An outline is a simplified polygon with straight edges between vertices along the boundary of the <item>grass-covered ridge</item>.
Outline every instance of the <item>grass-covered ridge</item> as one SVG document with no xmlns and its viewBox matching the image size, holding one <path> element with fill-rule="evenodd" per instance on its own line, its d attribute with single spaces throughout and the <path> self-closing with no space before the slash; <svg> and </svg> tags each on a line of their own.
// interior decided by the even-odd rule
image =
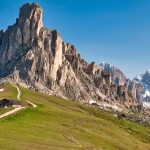
<svg viewBox="0 0 150 150">
<path fill-rule="evenodd" d="M 145 127 L 135 123 L 127 121 L 119 120 L 102 111 L 98 111 L 93 108 L 88 108 L 78 103 L 61 99 L 56 97 L 49 96 L 27 89 L 21 88 L 22 95 L 21 97 L 22 101 L 28 100 L 38 105 L 37 109 L 30 107 L 14 115 L 1 119 L 0 120 L 0 149 L 21 150 L 34 150 L 40 149 L 44 150 L 48 149 L 52 150 L 59 149 L 71 150 L 70 149 L 100 150 L 102 149 L 109 150 L 150 150 L 150 127 Z M 4 88 L 8 89 L 0 93 L 0 98 L 9 95 L 8 97 L 16 98 L 17 92 L 15 88 L 10 85 L 2 85 L 0 88 L 4 87 Z"/>
</svg>

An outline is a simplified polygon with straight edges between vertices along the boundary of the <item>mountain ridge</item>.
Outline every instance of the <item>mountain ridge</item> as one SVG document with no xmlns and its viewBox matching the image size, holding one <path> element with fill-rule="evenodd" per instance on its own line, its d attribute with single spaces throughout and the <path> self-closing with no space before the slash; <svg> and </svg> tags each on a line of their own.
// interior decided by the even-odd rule
<svg viewBox="0 0 150 150">
<path fill-rule="evenodd" d="M 22 86 L 27 88 L 31 88 L 41 92 L 46 93 L 50 95 L 55 95 L 87 103 L 91 99 L 95 99 L 100 106 L 100 102 L 105 102 L 112 105 L 118 103 L 128 108 L 132 107 L 136 107 L 139 105 L 136 99 L 134 91 L 134 83 L 127 82 L 129 83 L 124 87 L 120 84 L 117 85 L 112 82 L 113 80 L 111 74 L 102 69 L 95 62 L 87 63 L 78 53 L 75 47 L 69 43 L 63 42 L 61 36 L 57 30 L 51 30 L 43 27 L 42 18 L 42 8 L 38 4 L 32 3 L 33 4 L 27 3 L 20 8 L 19 18 L 16 19 L 16 23 L 8 28 L 5 32 L 1 31 L 0 34 L 0 63 L 2 64 L 0 67 L 0 78 L 6 77 L 12 74 L 11 80 Z M 131 87 L 131 92 L 130 92 L 128 87 Z"/>
<path fill-rule="evenodd" d="M 110 72 L 110 73 L 115 84 L 124 86 L 125 87 L 132 91 L 135 95 L 136 99 L 140 102 L 138 103 L 149 102 L 150 100 L 150 72 L 149 70 L 145 70 L 147 71 L 143 74 L 140 74 L 136 76 L 133 80 L 128 79 L 121 70 L 120 70 L 116 67 L 108 63 L 106 63 L 102 62 L 101 64 L 100 62 L 100 67 L 104 70 Z"/>
</svg>

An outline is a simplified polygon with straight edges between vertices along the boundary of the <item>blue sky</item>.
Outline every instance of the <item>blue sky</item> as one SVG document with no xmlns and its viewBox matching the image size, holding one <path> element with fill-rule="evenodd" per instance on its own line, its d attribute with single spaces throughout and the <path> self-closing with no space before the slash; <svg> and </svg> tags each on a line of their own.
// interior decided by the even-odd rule
<svg viewBox="0 0 150 150">
<path fill-rule="evenodd" d="M 0 29 L 7 29 L 7 26 L 14 24 L 15 20 L 18 16 L 19 12 L 19 7 L 25 3 L 30 2 L 35 2 L 41 5 L 43 9 L 43 22 L 45 27 L 52 29 L 57 29 L 60 33 L 62 37 L 64 42 L 69 42 L 74 45 L 83 58 L 89 62 L 95 61 L 98 65 L 101 62 L 107 62 L 117 67 L 124 72 L 126 76 L 132 79 L 135 76 L 140 73 L 144 73 L 146 70 L 150 69 L 150 0 L 37 0 L 33 1 L 29 0 L 0 0 L 0 18 L 1 22 L 0 25 Z"/>
</svg>

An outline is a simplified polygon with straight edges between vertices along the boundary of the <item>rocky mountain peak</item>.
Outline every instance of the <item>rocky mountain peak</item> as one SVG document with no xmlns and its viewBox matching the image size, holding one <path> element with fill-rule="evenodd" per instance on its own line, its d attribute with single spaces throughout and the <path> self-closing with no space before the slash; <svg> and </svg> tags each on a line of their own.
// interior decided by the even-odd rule
<svg viewBox="0 0 150 150">
<path fill-rule="evenodd" d="M 147 70 L 144 75 L 143 78 L 143 80 L 146 84 L 150 85 L 150 70 Z"/>
<path fill-rule="evenodd" d="M 140 74 L 136 76 L 133 80 L 135 83 L 136 81 L 136 87 L 138 94 L 138 98 L 139 96 L 140 101 L 145 102 L 143 101 L 148 101 L 149 103 L 150 99 L 150 70 L 147 70 L 144 74 Z"/>
<path fill-rule="evenodd" d="M 31 37 L 35 36 L 34 35 L 38 36 L 39 34 L 39 30 L 40 32 L 41 27 L 43 27 L 42 18 L 42 9 L 38 4 L 34 3 L 30 4 L 31 3 L 26 3 L 28 4 L 25 4 L 20 8 L 19 19 L 18 18 L 16 24 L 19 24 L 22 29 L 24 30 L 24 27 L 26 27 L 30 25 L 30 29 L 34 29 L 34 28 L 36 29 L 32 31 Z"/>
<path fill-rule="evenodd" d="M 150 70 L 147 70 L 146 73 L 150 74 Z"/>
<path fill-rule="evenodd" d="M 2 44 L 2 40 L 4 36 L 4 30 L 1 30 L 0 33 L 0 47 Z"/>
<path fill-rule="evenodd" d="M 141 74 L 137 75 L 134 79 L 133 77 L 133 81 L 137 83 L 141 81 L 143 78 L 144 74 Z"/>
<path fill-rule="evenodd" d="M 126 106 L 130 107 L 130 105 L 138 105 L 133 92 L 128 92 L 128 89 L 121 86 L 123 85 L 126 79 L 122 72 L 118 69 L 109 65 L 104 65 L 107 67 L 103 69 L 94 62 L 88 64 L 78 53 L 75 47 L 71 44 L 62 42 L 62 38 L 58 31 L 48 29 L 43 27 L 42 18 L 42 11 L 41 7 L 37 4 L 33 3 L 31 4 L 27 3 L 20 8 L 20 12 L 19 17 L 14 25 L 8 27 L 5 33 L 1 30 L 0 35 L 0 78 L 6 77 L 11 75 L 13 82 L 15 82 L 21 86 L 38 90 L 38 91 L 49 94 L 54 94 L 58 96 L 66 97 L 73 100 L 77 100 L 83 102 L 87 102 L 91 99 L 93 99 L 99 103 L 104 102 L 110 103 L 111 105 L 117 101 L 122 104 L 126 104 Z M 112 83 L 112 79 L 114 79 L 115 83 Z M 130 85 L 131 89 L 135 86 Z"/>
<path fill-rule="evenodd" d="M 24 5 L 20 7 L 19 17 L 20 21 L 22 18 L 23 20 L 27 18 L 30 19 L 32 19 L 29 17 L 34 17 L 31 15 L 34 15 L 32 14 L 36 12 L 38 16 L 39 14 L 39 17 L 42 16 L 42 9 L 38 4 L 34 3 L 30 4 L 31 3 L 28 3 L 24 4 Z"/>
<path fill-rule="evenodd" d="M 114 83 L 118 85 L 118 86 L 123 85 L 126 83 L 126 76 L 121 72 L 123 71 L 121 71 L 117 68 L 110 64 L 102 62 L 102 63 L 99 64 L 100 67 L 106 72 L 110 72 L 112 77 L 112 79 L 114 82 Z"/>
</svg>

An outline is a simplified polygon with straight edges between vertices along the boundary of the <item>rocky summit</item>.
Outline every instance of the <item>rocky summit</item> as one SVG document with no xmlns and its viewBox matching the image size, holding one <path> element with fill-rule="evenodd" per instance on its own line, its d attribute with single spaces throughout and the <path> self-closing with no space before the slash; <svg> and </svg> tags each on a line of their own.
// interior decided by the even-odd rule
<svg viewBox="0 0 150 150">
<path fill-rule="evenodd" d="M 135 85 L 131 82 L 127 82 L 127 80 L 123 74 L 121 78 L 116 76 L 114 73 L 113 77 L 108 70 L 99 66 L 94 62 L 89 64 L 83 59 L 77 51 L 75 47 L 69 43 L 63 42 L 61 36 L 59 32 L 55 30 L 51 30 L 44 27 L 42 21 L 42 8 L 37 4 L 33 3 L 31 4 L 27 3 L 20 8 L 20 12 L 15 24 L 9 27 L 5 32 L 1 29 L 0 34 L 0 78 L 4 78 L 9 77 L 14 82 L 24 87 L 33 89 L 51 95 L 56 95 L 62 97 L 87 103 L 91 98 L 99 104 L 104 103 L 117 107 L 116 105 L 120 106 L 125 106 L 129 108 L 133 106 L 137 106 L 138 104 L 134 90 Z M 119 70 L 112 68 L 116 73 Z M 127 85 L 123 86 L 126 82 Z M 112 81 L 115 79 L 115 82 Z"/>
<path fill-rule="evenodd" d="M 122 71 L 121 71 L 116 67 L 108 63 L 103 63 L 105 62 L 101 63 L 100 64 L 99 66 L 105 71 L 110 73 L 112 80 L 113 83 L 119 86 L 121 86 L 121 85 L 126 88 L 130 91 L 132 92 L 132 93 L 136 98 L 139 104 L 143 104 L 144 107 L 149 108 L 150 108 L 150 72 L 148 69 L 144 74 L 140 74 L 136 76 L 133 80 L 128 79 L 123 73 Z M 146 106 L 144 105 L 147 104 Z"/>
<path fill-rule="evenodd" d="M 106 63 L 103 62 L 102 64 L 101 62 L 99 66 L 105 71 L 110 73 L 113 83 L 119 86 L 122 86 L 126 88 L 133 93 L 131 94 L 134 95 L 140 104 L 141 100 L 140 93 L 138 89 L 137 88 L 136 83 L 133 79 L 133 81 L 126 77 L 122 71 L 116 67 L 110 64 Z"/>
<path fill-rule="evenodd" d="M 139 92 L 140 98 L 143 102 L 150 102 L 150 72 L 148 69 L 144 74 L 140 74 L 138 75 L 133 79 L 136 83 L 136 87 Z"/>
</svg>

